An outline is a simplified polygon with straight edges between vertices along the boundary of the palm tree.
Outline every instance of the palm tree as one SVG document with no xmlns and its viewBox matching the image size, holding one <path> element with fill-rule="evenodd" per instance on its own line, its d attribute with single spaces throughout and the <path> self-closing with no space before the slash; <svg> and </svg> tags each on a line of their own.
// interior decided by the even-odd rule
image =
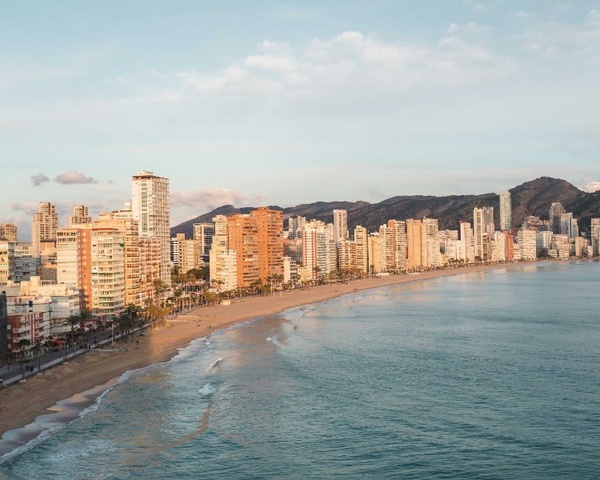
<svg viewBox="0 0 600 480">
<path fill-rule="evenodd" d="M 164 300 L 164 297 L 163 299 L 164 294 L 168 289 L 168 285 L 160 279 L 154 279 L 153 281 L 153 285 L 155 293 L 157 299 L 161 304 Z"/>
<path fill-rule="evenodd" d="M 66 326 L 70 326 L 71 328 L 71 334 L 73 337 L 74 332 L 74 328 L 80 323 L 79 320 L 79 316 L 75 314 L 68 316 L 64 324 Z"/>
<path fill-rule="evenodd" d="M 152 302 L 149 302 L 146 308 L 146 314 L 151 321 L 153 328 L 166 326 L 165 320 L 169 312 L 169 309 L 156 304 Z"/>
<path fill-rule="evenodd" d="M 25 349 L 31 345 L 31 341 L 30 340 L 26 338 L 21 338 L 18 343 L 19 347 L 19 351 L 21 354 L 21 374 L 22 378 L 24 377 L 24 373 L 23 368 L 25 360 Z"/>
</svg>

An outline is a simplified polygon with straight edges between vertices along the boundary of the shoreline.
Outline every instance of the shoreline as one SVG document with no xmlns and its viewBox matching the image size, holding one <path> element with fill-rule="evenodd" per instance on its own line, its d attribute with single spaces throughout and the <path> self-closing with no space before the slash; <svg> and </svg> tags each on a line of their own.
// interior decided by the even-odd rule
<svg viewBox="0 0 600 480">
<path fill-rule="evenodd" d="M 431 271 L 413 275 L 392 275 L 385 277 L 354 280 L 347 283 L 337 283 L 294 290 L 261 297 L 248 297 L 234 300 L 231 304 L 197 308 L 172 320 L 170 326 L 162 330 L 147 331 L 144 336 L 131 338 L 122 350 L 92 350 L 77 358 L 38 374 L 24 382 L 0 390 L 0 435 L 4 441 L 7 433 L 31 425 L 39 416 L 53 413 L 51 409 L 61 401 L 117 380 L 126 372 L 169 360 L 196 339 L 208 336 L 214 331 L 223 329 L 242 322 L 271 315 L 277 315 L 291 308 L 328 301 L 354 292 L 456 275 L 475 273 L 524 265 L 523 263 L 474 266 Z"/>
</svg>

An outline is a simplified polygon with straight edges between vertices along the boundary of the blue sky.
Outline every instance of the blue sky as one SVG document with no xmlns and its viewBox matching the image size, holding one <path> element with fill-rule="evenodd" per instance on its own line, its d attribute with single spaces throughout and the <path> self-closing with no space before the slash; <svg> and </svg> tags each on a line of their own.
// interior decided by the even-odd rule
<svg viewBox="0 0 600 480">
<path fill-rule="evenodd" d="M 0 221 L 16 222 L 23 240 L 39 201 L 56 203 L 63 226 L 74 204 L 87 204 L 94 214 L 118 208 L 130 198 L 131 176 L 142 169 L 170 178 L 173 225 L 224 204 L 289 206 L 321 200 L 378 201 L 396 195 L 423 194 L 437 195 L 498 192 L 541 176 L 559 177 L 590 191 L 600 187 L 600 1 L 373 0 L 369 1 L 306 1 L 300 2 L 201 0 L 59 1 L 0 0 Z"/>
</svg>

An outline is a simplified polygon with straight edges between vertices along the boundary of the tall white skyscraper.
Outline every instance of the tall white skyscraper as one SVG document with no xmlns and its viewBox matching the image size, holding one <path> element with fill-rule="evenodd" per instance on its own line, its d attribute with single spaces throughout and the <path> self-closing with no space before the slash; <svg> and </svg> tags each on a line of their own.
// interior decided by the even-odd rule
<svg viewBox="0 0 600 480">
<path fill-rule="evenodd" d="M 503 231 L 510 230 L 512 225 L 512 217 L 511 196 L 510 192 L 507 191 L 500 193 L 499 197 L 500 215 L 500 230 Z"/>
<path fill-rule="evenodd" d="M 167 285 L 171 284 L 170 237 L 170 215 L 169 192 L 169 182 L 167 178 L 157 176 L 148 171 L 142 171 L 132 177 L 132 206 L 133 218 L 139 222 L 139 237 L 159 238 L 161 249 L 160 279 Z"/>
<path fill-rule="evenodd" d="M 474 208 L 473 213 L 473 224 L 474 254 L 480 261 L 483 260 L 483 245 L 485 229 L 484 227 L 483 208 Z"/>
</svg>

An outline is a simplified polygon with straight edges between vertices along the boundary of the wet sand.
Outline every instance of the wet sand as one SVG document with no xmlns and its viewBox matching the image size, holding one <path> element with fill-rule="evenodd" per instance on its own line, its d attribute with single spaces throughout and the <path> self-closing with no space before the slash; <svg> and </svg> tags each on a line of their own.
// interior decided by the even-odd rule
<svg viewBox="0 0 600 480">
<path fill-rule="evenodd" d="M 23 382 L 0 390 L 0 434 L 32 423 L 38 416 L 50 413 L 49 409 L 61 400 L 116 379 L 125 372 L 159 362 L 167 361 L 177 354 L 178 349 L 185 347 L 194 339 L 205 337 L 213 331 L 227 327 L 242 321 L 279 313 L 289 308 L 320 302 L 356 291 L 409 282 L 420 281 L 443 276 L 478 272 L 498 268 L 504 268 L 508 265 L 494 265 L 433 271 L 414 275 L 395 275 L 379 278 L 372 278 L 294 290 L 261 297 L 250 297 L 232 301 L 231 305 L 199 308 L 175 318 L 169 327 L 148 332 L 143 336 L 137 336 L 122 348 L 93 350 L 62 365 L 54 367 Z"/>
</svg>

